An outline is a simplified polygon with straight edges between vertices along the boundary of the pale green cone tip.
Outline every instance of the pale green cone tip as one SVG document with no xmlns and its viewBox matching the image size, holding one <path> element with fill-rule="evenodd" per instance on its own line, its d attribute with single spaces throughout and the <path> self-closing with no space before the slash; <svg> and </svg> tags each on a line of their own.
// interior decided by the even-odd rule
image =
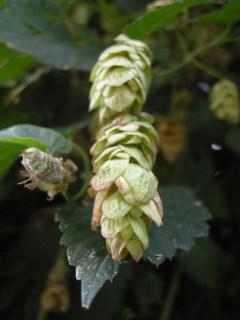
<svg viewBox="0 0 240 320">
<path fill-rule="evenodd" d="M 100 122 L 102 122 L 109 118 L 113 117 L 119 113 L 124 112 L 139 112 L 141 109 L 145 101 L 151 78 L 151 71 L 150 67 L 152 58 L 151 52 L 145 43 L 127 38 L 125 35 L 120 35 L 115 39 L 116 44 L 106 49 L 100 56 L 91 73 L 90 80 L 93 84 L 90 93 L 90 110 L 99 109 L 99 116 Z"/>
</svg>

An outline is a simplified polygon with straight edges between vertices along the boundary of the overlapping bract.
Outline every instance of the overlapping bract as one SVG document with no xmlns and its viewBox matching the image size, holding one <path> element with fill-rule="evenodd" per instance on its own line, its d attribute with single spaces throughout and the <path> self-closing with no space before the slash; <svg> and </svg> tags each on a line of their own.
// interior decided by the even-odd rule
<svg viewBox="0 0 240 320">
<path fill-rule="evenodd" d="M 238 88 L 236 84 L 230 80 L 224 79 L 215 84 L 211 90 L 210 99 L 210 108 L 218 118 L 235 124 L 240 122 L 240 104 Z"/>
<path fill-rule="evenodd" d="M 117 43 L 104 51 L 100 56 L 98 61 L 92 71 L 90 79 L 93 83 L 90 93 L 90 110 L 98 108 L 100 122 L 113 117 L 122 112 L 136 112 L 140 111 L 146 99 L 146 96 L 150 82 L 151 76 L 150 68 L 152 57 L 151 51 L 149 49 L 143 42 L 130 39 L 124 35 L 120 35 L 115 39 Z"/>
<path fill-rule="evenodd" d="M 92 188 L 96 193 L 93 215 L 92 224 L 93 229 L 100 225 L 102 234 L 106 241 L 107 247 L 114 260 L 121 260 L 129 254 L 138 262 L 149 243 L 148 232 L 148 228 L 151 221 L 154 221 L 159 226 L 162 222 L 162 207 L 160 198 L 157 192 L 158 181 L 151 170 L 156 156 L 156 145 L 157 135 L 150 122 L 150 117 L 144 113 L 138 116 L 124 115 L 117 118 L 101 129 L 97 137 L 97 141 L 93 146 L 91 150 L 93 157 L 94 170 L 96 174 L 91 181 Z"/>
</svg>

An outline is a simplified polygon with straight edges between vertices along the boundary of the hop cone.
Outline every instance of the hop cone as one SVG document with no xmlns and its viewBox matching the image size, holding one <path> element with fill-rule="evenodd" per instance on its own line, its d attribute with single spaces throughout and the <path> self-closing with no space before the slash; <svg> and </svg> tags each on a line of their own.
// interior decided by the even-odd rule
<svg viewBox="0 0 240 320">
<path fill-rule="evenodd" d="M 229 80 L 225 79 L 216 83 L 213 87 L 210 96 L 210 108 L 219 119 L 225 120 L 231 123 L 238 123 L 240 119 L 240 109 L 239 96 L 238 89 L 235 83 Z"/>
<path fill-rule="evenodd" d="M 120 35 L 115 39 L 117 44 L 110 47 L 101 54 L 98 61 L 92 71 L 90 79 L 93 83 L 90 93 L 90 98 L 91 102 L 90 106 L 90 110 L 99 108 L 99 118 L 100 122 L 113 117 L 124 111 L 125 112 L 136 112 L 140 111 L 145 101 L 150 81 L 150 68 L 152 56 L 151 52 L 147 46 L 141 41 L 131 40 L 124 35 Z"/>
<path fill-rule="evenodd" d="M 70 160 L 63 161 L 63 158 L 54 157 L 36 148 L 31 147 L 23 151 L 22 156 L 22 160 L 21 162 L 25 169 L 25 171 L 21 171 L 22 176 L 28 178 L 19 184 L 24 184 L 25 187 L 31 190 L 37 188 L 48 193 L 49 200 L 52 200 L 57 193 L 66 191 L 69 183 L 73 181 L 73 173 L 78 170 L 76 165 Z"/>
<path fill-rule="evenodd" d="M 164 118 L 162 118 L 159 122 L 158 129 L 157 127 L 158 137 L 158 146 L 162 153 L 166 161 L 170 163 L 174 163 L 180 154 L 181 154 L 185 147 L 187 143 L 187 129 L 185 125 L 178 121 Z"/>
<path fill-rule="evenodd" d="M 93 146 L 91 150 L 93 157 L 94 170 L 96 174 L 91 181 L 92 188 L 96 193 L 93 215 L 92 224 L 93 229 L 100 225 L 102 234 L 106 241 L 107 247 L 114 260 L 120 260 L 124 258 L 129 254 L 137 261 L 142 257 L 144 251 L 149 245 L 148 230 L 151 221 L 154 221 L 159 226 L 162 222 L 162 207 L 160 198 L 157 191 L 158 182 L 151 170 L 156 154 L 156 145 L 157 135 L 150 122 L 150 117 L 144 114 L 138 116 L 124 115 L 117 118 L 101 129 L 97 137 L 97 141 Z"/>
</svg>

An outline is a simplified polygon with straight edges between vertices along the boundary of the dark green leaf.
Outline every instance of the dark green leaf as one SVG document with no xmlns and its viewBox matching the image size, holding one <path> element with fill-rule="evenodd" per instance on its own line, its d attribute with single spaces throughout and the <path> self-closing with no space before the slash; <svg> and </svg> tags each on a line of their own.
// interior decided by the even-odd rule
<svg viewBox="0 0 240 320">
<path fill-rule="evenodd" d="M 155 31 L 168 25 L 172 21 L 174 20 L 176 16 L 184 10 L 199 5 L 206 5 L 211 4 L 216 2 L 216 0 L 186 0 L 184 1 L 175 3 L 171 5 L 166 6 L 147 12 L 142 16 L 132 23 L 128 25 L 124 28 L 123 33 L 127 34 L 129 37 L 142 39 L 151 33 Z"/>
<path fill-rule="evenodd" d="M 60 69 L 68 69 L 73 68 L 85 70 L 90 70 L 97 58 L 99 51 L 95 46 L 78 45 L 71 37 L 65 25 L 65 17 L 61 6 L 57 2 L 40 0 L 11 0 L 0 8 L 0 39 L 10 47 L 30 54 L 42 63 L 48 64 Z"/>
<path fill-rule="evenodd" d="M 234 151 L 240 155 L 240 129 L 231 129 L 231 130 L 227 132 L 225 139 L 228 146 Z"/>
<path fill-rule="evenodd" d="M 0 179 L 4 177 L 7 172 L 15 161 L 18 156 L 22 150 L 22 146 L 16 145 L 15 144 L 3 143 L 0 142 Z"/>
<path fill-rule="evenodd" d="M 104 240 L 101 236 L 99 232 L 92 232 L 90 226 L 91 208 L 80 208 L 79 206 L 69 205 L 60 210 L 59 214 L 60 224 L 60 228 L 64 233 L 61 240 L 61 243 L 67 246 L 67 255 L 70 264 L 76 266 L 76 275 L 77 279 L 81 279 L 81 288 L 82 306 L 88 309 L 96 295 L 103 285 L 108 280 L 112 280 L 117 273 L 119 268 L 119 263 L 113 261 L 109 254 L 107 252 Z"/>
<path fill-rule="evenodd" d="M 230 0 L 224 7 L 212 13 L 207 14 L 199 18 L 200 21 L 207 22 L 212 22 L 227 23 L 236 22 L 240 20 L 240 1 L 238 0 Z"/>
<path fill-rule="evenodd" d="M 1 131 L 0 132 L 0 179 L 6 174 L 8 170 L 18 157 L 22 150 L 28 147 L 36 147 L 44 151 L 46 150 L 50 153 L 58 152 L 61 153 L 66 153 L 70 152 L 71 148 L 71 143 L 67 140 L 59 133 L 51 129 L 30 125 L 17 125 Z"/>
<path fill-rule="evenodd" d="M 37 126 L 25 124 L 13 126 L 4 130 L 0 131 L 0 141 L 4 142 L 5 141 L 11 143 L 21 144 L 28 147 L 32 145 L 42 148 L 46 148 L 49 153 L 59 152 L 60 153 L 66 153 L 70 152 L 71 148 L 71 143 L 62 136 L 61 134 L 54 130 Z"/>
<path fill-rule="evenodd" d="M 208 233 L 208 228 L 207 219 L 209 219 L 209 213 L 195 197 L 191 189 L 183 187 L 166 187 L 160 189 L 160 195 L 162 199 L 164 211 L 164 224 L 160 227 L 152 226 L 150 233 L 150 245 L 143 256 L 158 266 L 167 258 L 172 258 L 175 254 L 177 249 L 189 250 L 191 248 L 196 237 L 205 237 Z"/>
<path fill-rule="evenodd" d="M 32 58 L 24 54 L 17 53 L 17 52 L 11 49 L 6 48 L 4 44 L 0 44 L 0 84 L 2 84 L 16 79 L 20 76 L 33 65 L 33 61 Z"/>
</svg>

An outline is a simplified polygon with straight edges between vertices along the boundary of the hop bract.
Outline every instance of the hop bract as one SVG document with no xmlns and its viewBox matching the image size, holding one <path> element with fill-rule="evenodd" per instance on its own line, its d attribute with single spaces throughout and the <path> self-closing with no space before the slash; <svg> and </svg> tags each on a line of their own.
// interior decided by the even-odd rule
<svg viewBox="0 0 240 320">
<path fill-rule="evenodd" d="M 22 152 L 22 160 L 21 162 L 25 169 L 25 171 L 21 171 L 22 176 L 28 178 L 19 184 L 24 184 L 25 187 L 31 190 L 37 188 L 48 193 L 49 200 L 52 200 L 56 194 L 62 192 L 66 191 L 69 183 L 73 181 L 73 173 L 78 170 L 76 165 L 70 160 L 63 161 L 63 158 L 54 157 L 36 148 L 32 147 L 27 149 Z"/>
<path fill-rule="evenodd" d="M 239 97 L 238 88 L 235 83 L 229 80 L 225 79 L 216 83 L 213 87 L 210 96 L 210 108 L 218 118 L 235 124 L 240 122 L 240 104 Z"/>
<path fill-rule="evenodd" d="M 149 121 L 151 118 L 145 114 L 137 116 L 125 115 L 117 118 L 101 129 L 97 137 L 97 141 L 92 148 L 94 170 L 96 173 L 91 182 L 91 186 L 96 193 L 93 215 L 92 224 L 94 230 L 97 226 L 101 226 L 101 232 L 106 241 L 107 247 L 114 260 L 120 260 L 124 258 L 129 254 L 137 261 L 142 257 L 144 251 L 149 245 L 148 230 L 149 226 L 152 220 L 159 226 L 162 222 L 162 206 L 160 198 L 157 191 L 158 182 L 151 170 L 156 154 L 156 146 L 157 134 Z"/>
<path fill-rule="evenodd" d="M 130 39 L 124 35 L 120 35 L 114 40 L 118 43 L 110 47 L 101 54 L 98 61 L 92 71 L 90 79 L 93 83 L 90 93 L 90 110 L 98 108 L 100 122 L 113 117 L 122 112 L 136 112 L 140 111 L 146 99 L 146 96 L 150 82 L 150 68 L 152 57 L 151 51 L 149 49 L 143 42 Z"/>
</svg>

